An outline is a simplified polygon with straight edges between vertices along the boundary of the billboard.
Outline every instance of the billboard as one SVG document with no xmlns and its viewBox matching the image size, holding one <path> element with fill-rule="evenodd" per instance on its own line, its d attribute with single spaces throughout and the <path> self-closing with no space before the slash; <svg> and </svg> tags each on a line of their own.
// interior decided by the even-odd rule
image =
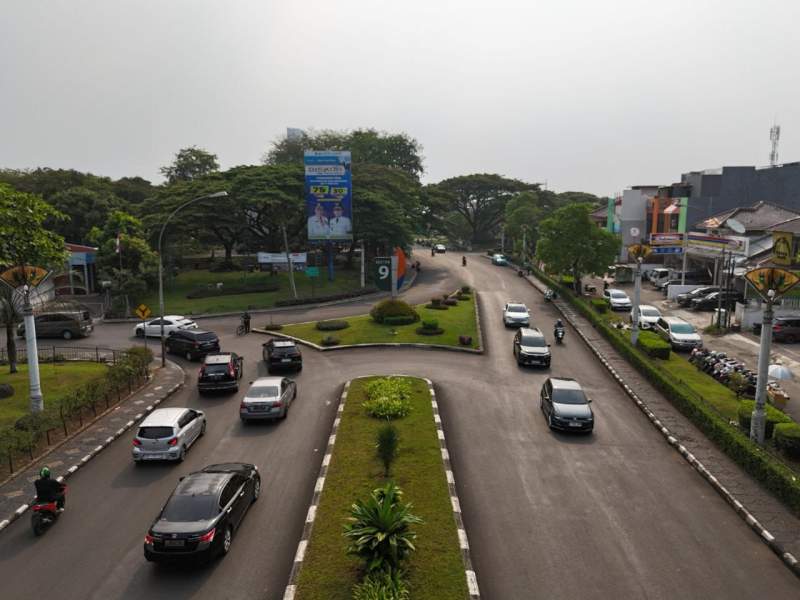
<svg viewBox="0 0 800 600">
<path fill-rule="evenodd" d="M 351 151 L 304 151 L 305 182 L 304 189 L 306 206 L 308 241 L 349 241 L 353 239 L 352 222 Z"/>
</svg>

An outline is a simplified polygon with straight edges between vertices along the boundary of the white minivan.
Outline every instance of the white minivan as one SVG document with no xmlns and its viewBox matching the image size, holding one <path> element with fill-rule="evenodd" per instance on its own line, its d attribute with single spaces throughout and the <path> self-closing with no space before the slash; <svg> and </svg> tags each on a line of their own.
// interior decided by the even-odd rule
<svg viewBox="0 0 800 600">
<path fill-rule="evenodd" d="M 154 460 L 183 461 L 188 448 L 206 432 L 206 417 L 202 411 L 186 408 L 163 408 L 154 410 L 140 425 L 133 441 L 132 454 L 133 460 L 137 463 Z"/>
</svg>

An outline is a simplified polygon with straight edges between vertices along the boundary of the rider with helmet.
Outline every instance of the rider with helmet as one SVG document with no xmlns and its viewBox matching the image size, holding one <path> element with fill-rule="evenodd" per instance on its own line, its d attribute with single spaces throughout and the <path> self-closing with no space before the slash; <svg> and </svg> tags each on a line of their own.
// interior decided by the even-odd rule
<svg viewBox="0 0 800 600">
<path fill-rule="evenodd" d="M 39 472 L 40 477 L 35 482 L 36 496 L 38 502 L 45 503 L 56 502 L 58 511 L 63 513 L 65 500 L 64 491 L 65 487 L 64 484 L 52 479 L 50 470 L 47 466 L 43 466 Z"/>
</svg>

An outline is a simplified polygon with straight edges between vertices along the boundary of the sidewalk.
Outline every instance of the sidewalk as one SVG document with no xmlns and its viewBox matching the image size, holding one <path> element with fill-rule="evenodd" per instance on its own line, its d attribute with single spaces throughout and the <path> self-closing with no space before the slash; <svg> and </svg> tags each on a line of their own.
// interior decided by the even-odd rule
<svg viewBox="0 0 800 600">
<path fill-rule="evenodd" d="M 155 370 L 150 382 L 75 435 L 67 439 L 44 456 L 0 485 L 0 531 L 25 513 L 34 496 L 33 482 L 38 478 L 39 469 L 44 465 L 50 467 L 53 477 L 67 478 L 90 461 L 93 457 L 125 432 L 147 413 L 183 386 L 185 375 L 183 369 L 168 360 L 166 367 Z"/>
<path fill-rule="evenodd" d="M 656 389 L 593 328 L 590 322 L 563 300 L 557 300 L 555 304 L 594 349 L 621 378 L 621 384 L 628 387 L 645 404 L 644 411 L 650 410 L 676 440 L 675 446 L 682 445 L 691 456 L 680 453 L 701 473 L 705 470 L 714 478 L 712 482 L 728 491 L 734 497 L 734 507 L 753 529 L 758 531 L 759 522 L 769 534 L 760 533 L 772 549 L 779 552 L 766 535 L 771 534 L 783 551 L 800 558 L 800 521 L 778 500 L 766 491 L 731 459 L 713 444 Z M 530 275 L 527 280 L 540 291 L 546 289 L 545 285 Z M 758 523 L 754 523 L 747 519 L 747 511 Z M 792 564 L 792 557 L 783 557 L 785 563 Z M 735 504 L 736 500 L 743 505 L 743 511 Z M 797 573 L 796 564 L 792 569 Z"/>
</svg>

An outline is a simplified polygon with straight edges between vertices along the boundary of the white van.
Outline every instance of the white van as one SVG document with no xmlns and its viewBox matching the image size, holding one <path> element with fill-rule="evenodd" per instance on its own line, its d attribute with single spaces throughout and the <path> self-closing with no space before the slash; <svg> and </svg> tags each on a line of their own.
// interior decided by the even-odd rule
<svg viewBox="0 0 800 600">
<path fill-rule="evenodd" d="M 659 283 L 669 280 L 672 276 L 673 270 L 666 268 L 655 268 L 650 271 L 649 276 L 650 281 L 653 285 L 657 287 Z"/>
</svg>

